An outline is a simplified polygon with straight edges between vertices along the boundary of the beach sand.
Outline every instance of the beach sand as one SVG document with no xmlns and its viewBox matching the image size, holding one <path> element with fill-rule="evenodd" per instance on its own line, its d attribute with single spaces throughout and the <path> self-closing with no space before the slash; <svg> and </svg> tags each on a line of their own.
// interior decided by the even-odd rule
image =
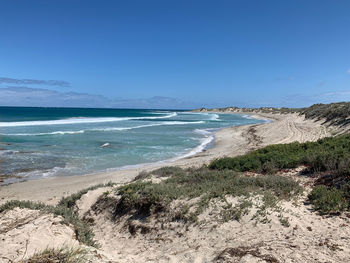
<svg viewBox="0 0 350 263">
<path fill-rule="evenodd" d="M 189 157 L 170 162 L 161 162 L 143 166 L 122 170 L 77 176 L 55 177 L 31 180 L 0 187 L 0 204 L 10 200 L 23 200 L 40 201 L 49 204 L 55 204 L 60 200 L 62 196 L 67 196 L 80 190 L 94 185 L 111 181 L 117 183 L 125 183 L 130 181 L 142 171 L 150 171 L 165 166 L 197 167 L 208 163 L 214 159 L 226 156 L 235 156 L 240 155 L 257 148 L 272 144 L 283 143 L 287 143 L 295 141 L 303 142 L 308 141 L 314 141 L 320 138 L 331 135 L 329 129 L 319 123 L 314 122 L 296 114 L 254 114 L 252 117 L 271 120 L 271 122 L 260 124 L 231 127 L 220 130 L 215 133 L 215 146 L 212 148 Z"/>
</svg>

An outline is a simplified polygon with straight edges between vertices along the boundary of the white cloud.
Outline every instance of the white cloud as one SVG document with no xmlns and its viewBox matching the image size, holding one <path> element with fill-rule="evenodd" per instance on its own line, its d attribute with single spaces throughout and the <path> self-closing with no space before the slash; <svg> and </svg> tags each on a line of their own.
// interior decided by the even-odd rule
<svg viewBox="0 0 350 263">
<path fill-rule="evenodd" d="M 346 96 L 350 95 L 350 91 L 338 91 L 334 92 L 330 92 L 322 94 L 322 95 L 327 96 Z"/>
<path fill-rule="evenodd" d="M 202 106 L 201 104 L 190 102 L 180 100 L 176 98 L 164 97 L 157 96 L 149 98 L 139 99 L 133 99 L 109 98 L 99 95 L 71 92 L 61 92 L 52 90 L 24 87 L 10 86 L 6 88 L 0 88 L 0 106 L 22 106 L 53 107 L 88 107 L 111 108 L 130 108 L 153 109 L 183 109 L 198 108 Z"/>
<path fill-rule="evenodd" d="M 5 77 L 0 77 L 0 84 L 5 83 L 10 84 L 29 85 L 47 85 L 52 86 L 69 87 L 70 85 L 70 83 L 66 81 L 60 80 L 46 80 L 28 79 L 17 79 Z"/>
<path fill-rule="evenodd" d="M 350 69 L 349 70 L 348 68 L 347 73 L 350 74 Z"/>
</svg>

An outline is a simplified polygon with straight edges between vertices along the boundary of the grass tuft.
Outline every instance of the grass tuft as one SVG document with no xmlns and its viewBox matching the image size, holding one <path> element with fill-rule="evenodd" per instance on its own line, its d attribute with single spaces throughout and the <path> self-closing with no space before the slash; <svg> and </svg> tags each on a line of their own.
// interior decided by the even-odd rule
<svg viewBox="0 0 350 263">
<path fill-rule="evenodd" d="M 66 247 L 58 249 L 48 248 L 41 252 L 35 254 L 27 260 L 19 261 L 19 263 L 57 263 L 55 262 L 64 263 L 82 263 L 87 262 L 87 251 L 86 249 L 78 248 L 71 248 Z"/>
</svg>

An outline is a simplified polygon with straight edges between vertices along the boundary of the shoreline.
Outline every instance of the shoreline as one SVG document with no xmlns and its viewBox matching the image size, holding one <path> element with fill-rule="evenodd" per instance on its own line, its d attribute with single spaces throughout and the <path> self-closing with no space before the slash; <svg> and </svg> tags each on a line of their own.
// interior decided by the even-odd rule
<svg viewBox="0 0 350 263">
<path fill-rule="evenodd" d="M 107 183 L 110 181 L 120 184 L 129 182 L 142 171 L 149 171 L 166 166 L 195 167 L 201 166 L 208 163 L 214 159 L 226 156 L 236 156 L 266 145 L 278 143 L 285 143 L 293 141 L 315 140 L 322 137 L 329 135 L 324 126 L 315 122 L 306 120 L 302 117 L 294 114 L 285 115 L 273 114 L 246 114 L 258 119 L 269 119 L 269 122 L 239 126 L 235 126 L 224 128 L 214 132 L 214 137 L 215 143 L 214 147 L 207 150 L 202 151 L 190 156 L 185 156 L 170 162 L 162 161 L 138 167 L 74 176 L 52 177 L 26 181 L 3 186 L 0 186 L 0 204 L 13 199 L 24 200 L 38 201 L 50 204 L 56 204 L 63 197 L 71 194 L 88 187 L 101 183 Z M 289 128 L 293 126 L 301 126 L 299 133 Z"/>
</svg>

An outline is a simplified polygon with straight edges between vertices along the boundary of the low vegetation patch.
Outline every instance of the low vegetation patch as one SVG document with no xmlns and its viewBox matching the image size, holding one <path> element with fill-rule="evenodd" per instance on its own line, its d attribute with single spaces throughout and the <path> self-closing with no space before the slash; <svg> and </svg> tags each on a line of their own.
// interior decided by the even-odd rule
<svg viewBox="0 0 350 263">
<path fill-rule="evenodd" d="M 242 218 L 241 217 L 248 214 L 251 207 L 253 207 L 253 205 L 252 201 L 248 200 L 244 200 L 233 206 L 231 205 L 233 204 L 227 203 L 227 204 L 221 212 L 221 217 L 223 221 L 223 222 L 227 222 L 231 220 L 235 220 L 238 221 Z"/>
<path fill-rule="evenodd" d="M 338 213 L 345 210 L 349 208 L 350 196 L 350 183 L 338 189 L 334 187 L 328 187 L 324 185 L 319 185 L 314 188 L 308 196 L 309 200 L 313 205 L 315 209 L 319 211 L 322 214 L 331 214 Z"/>
<path fill-rule="evenodd" d="M 226 200 L 225 196 L 248 196 L 253 193 L 259 194 L 269 192 L 273 193 L 278 199 L 288 199 L 300 193 L 302 190 L 298 183 L 291 179 L 280 176 L 270 175 L 266 176 L 248 177 L 242 175 L 236 172 L 227 170 L 211 170 L 204 167 L 197 169 L 182 169 L 178 168 L 167 168 L 167 174 L 168 178 L 158 183 L 139 181 L 117 188 L 117 194 L 120 198 L 116 205 L 115 212 L 116 217 L 125 215 L 130 213 L 138 217 L 145 218 L 153 214 L 157 214 L 167 211 L 170 203 L 175 200 L 187 200 L 194 199 L 198 200 L 191 206 L 195 208 L 191 210 L 188 206 L 182 207 L 180 216 L 178 210 L 176 213 L 176 219 L 196 220 L 196 216 L 200 214 L 203 210 L 207 208 L 211 200 L 216 199 Z M 241 207 L 236 209 L 237 213 L 229 214 L 225 217 L 240 217 L 240 213 L 244 213 L 244 209 L 250 205 L 245 203 Z M 151 174 L 164 175 L 164 170 L 157 170 Z M 242 209 L 242 212 L 237 211 Z"/>
<path fill-rule="evenodd" d="M 350 206 L 350 134 L 321 139 L 316 142 L 296 143 L 273 145 L 254 151 L 245 155 L 231 158 L 228 157 L 215 160 L 209 165 L 209 169 L 220 170 L 231 170 L 240 172 L 251 171 L 262 173 L 272 174 L 281 169 L 295 168 L 301 165 L 307 166 L 307 172 L 318 175 L 316 182 L 316 186 L 310 194 L 309 199 L 315 209 L 323 213 L 336 213 L 348 209 Z"/>
<path fill-rule="evenodd" d="M 146 179 L 151 177 L 152 175 L 158 177 L 168 177 L 174 174 L 182 174 L 186 172 L 181 168 L 176 166 L 166 166 L 153 171 L 151 172 L 153 173 L 149 173 L 145 171 L 143 171 L 136 176 L 133 181 L 136 181 Z"/>
<path fill-rule="evenodd" d="M 248 255 L 250 255 L 263 261 L 264 262 L 273 263 L 277 263 L 279 262 L 274 256 L 260 253 L 258 247 L 253 247 L 239 246 L 241 247 L 231 248 L 227 248 L 220 252 L 218 256 L 214 259 L 214 262 L 232 262 L 232 258 L 233 260 L 235 258 L 239 260 Z"/>
<path fill-rule="evenodd" d="M 46 249 L 39 253 L 34 254 L 31 258 L 28 259 L 23 261 L 19 261 L 19 263 L 57 263 L 55 262 L 64 263 L 82 263 L 87 262 L 87 258 L 86 256 L 87 252 L 85 249 L 79 248 L 73 248 L 63 247 L 65 248 L 57 249 L 52 249 L 54 248 Z"/>
<path fill-rule="evenodd" d="M 301 165 L 305 165 L 309 167 L 309 172 L 323 172 L 327 171 L 345 180 L 349 180 L 350 170 L 350 135 L 337 136 L 321 139 L 315 142 L 281 144 L 271 145 L 244 155 L 236 157 L 227 157 L 215 160 L 209 165 L 209 168 L 221 170 L 227 169 L 241 172 L 252 171 L 260 173 L 273 173 L 279 170 L 284 169 L 295 168 Z"/>
<path fill-rule="evenodd" d="M 302 110 L 301 114 L 305 115 L 306 118 L 311 119 L 321 120 L 325 120 L 325 123 L 332 125 L 342 126 L 350 123 L 350 102 L 338 102 L 340 103 L 320 104 L 315 104 L 309 107 Z"/>
<path fill-rule="evenodd" d="M 115 183 L 111 182 L 106 183 L 108 184 L 101 184 L 95 185 L 91 187 L 86 188 L 78 192 L 66 197 L 63 197 L 58 204 L 58 206 L 60 206 L 68 208 L 73 208 L 75 205 L 77 200 L 78 200 L 85 194 L 90 191 L 95 190 L 99 188 L 106 187 L 111 187 L 115 185 Z"/>
</svg>

